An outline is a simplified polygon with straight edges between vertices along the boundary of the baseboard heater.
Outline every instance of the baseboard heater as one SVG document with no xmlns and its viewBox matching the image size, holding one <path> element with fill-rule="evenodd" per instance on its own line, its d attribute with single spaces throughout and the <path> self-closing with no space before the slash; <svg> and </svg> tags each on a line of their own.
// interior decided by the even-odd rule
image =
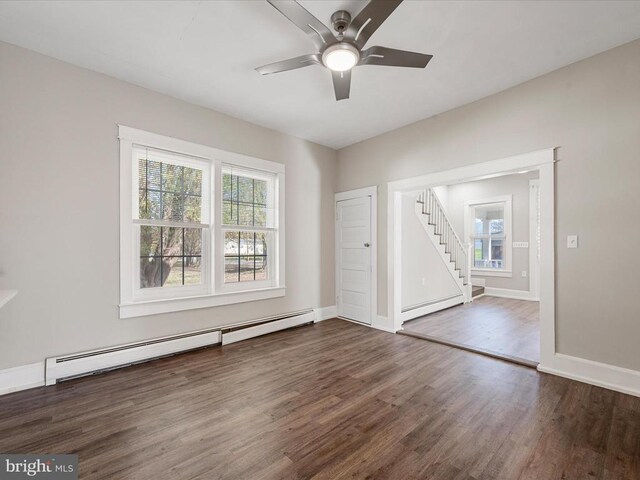
<svg viewBox="0 0 640 480">
<path fill-rule="evenodd" d="M 265 318 L 260 321 L 256 321 L 233 325 L 222 328 L 222 345 L 226 345 L 250 338 L 256 337 L 281 330 L 315 322 L 315 314 L 313 310 L 309 309 L 290 313 L 289 314 Z"/>
<path fill-rule="evenodd" d="M 59 381 L 122 367 L 141 362 L 177 353 L 221 343 L 221 332 L 216 328 L 160 338 L 124 345 L 59 357 L 47 358 L 45 366 L 45 385 L 51 385 Z"/>
<path fill-rule="evenodd" d="M 414 310 L 443 302 L 449 300 L 455 299 L 464 296 L 461 294 L 454 295 L 440 298 L 430 301 L 419 304 L 413 305 L 403 308 L 402 307 L 401 313 L 409 312 Z"/>
<path fill-rule="evenodd" d="M 210 329 L 192 332 L 91 351 L 56 357 L 47 358 L 45 364 L 45 385 L 52 385 L 56 382 L 116 369 L 166 356 L 222 343 L 224 345 L 273 332 L 314 322 L 315 316 L 313 310 L 309 309 Z"/>
</svg>

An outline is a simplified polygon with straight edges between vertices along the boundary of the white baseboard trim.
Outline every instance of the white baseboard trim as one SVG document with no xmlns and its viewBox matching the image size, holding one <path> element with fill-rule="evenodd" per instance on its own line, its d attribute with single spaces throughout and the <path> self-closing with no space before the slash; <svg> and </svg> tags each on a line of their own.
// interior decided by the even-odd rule
<svg viewBox="0 0 640 480">
<path fill-rule="evenodd" d="M 455 297 L 433 303 L 414 309 L 400 313 L 400 319 L 402 323 L 416 318 L 464 303 L 465 298 L 462 294 L 455 296 Z"/>
<path fill-rule="evenodd" d="M 371 325 L 372 328 L 380 330 L 386 332 L 395 334 L 396 332 L 394 328 L 388 325 L 388 319 L 386 316 L 382 316 L 378 315 L 377 318 L 377 323 Z"/>
<path fill-rule="evenodd" d="M 45 385 L 45 362 L 36 363 L 0 370 L 0 395 Z"/>
<path fill-rule="evenodd" d="M 315 323 L 329 319 L 336 318 L 337 316 L 337 306 L 333 305 L 334 306 L 323 307 L 314 309 L 315 317 Z"/>
<path fill-rule="evenodd" d="M 516 299 L 520 300 L 539 301 L 531 292 L 527 291 L 508 289 L 489 287 L 485 287 L 484 295 L 498 297 Z"/>
<path fill-rule="evenodd" d="M 538 371 L 556 375 L 589 384 L 640 397 L 640 371 L 625 368 L 581 358 L 559 353 L 555 353 L 553 360 L 552 365 L 538 365 Z"/>
</svg>

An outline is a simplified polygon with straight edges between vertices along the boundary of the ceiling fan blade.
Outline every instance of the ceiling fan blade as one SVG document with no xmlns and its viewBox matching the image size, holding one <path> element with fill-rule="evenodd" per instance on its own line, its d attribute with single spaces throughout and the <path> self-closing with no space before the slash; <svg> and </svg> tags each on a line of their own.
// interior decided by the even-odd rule
<svg viewBox="0 0 640 480">
<path fill-rule="evenodd" d="M 363 51 L 359 65 L 376 65 L 402 67 L 420 68 L 424 68 L 434 56 L 424 54 L 378 46 L 373 46 Z"/>
<path fill-rule="evenodd" d="M 336 38 L 328 27 L 327 27 L 303 7 L 296 0 L 267 0 L 271 5 L 302 30 L 309 36 L 319 50 L 321 50 L 330 45 L 337 42 Z"/>
<path fill-rule="evenodd" d="M 402 0 L 371 0 L 356 17 L 352 21 L 347 30 L 346 38 L 353 41 L 360 49 L 365 45 L 368 40 L 380 26 L 402 2 Z"/>
<path fill-rule="evenodd" d="M 336 99 L 337 101 L 349 98 L 350 90 L 351 70 L 346 71 L 342 72 L 331 71 L 332 75 Z"/>
<path fill-rule="evenodd" d="M 262 66 L 255 69 L 259 74 L 266 75 L 301 68 L 316 64 L 321 64 L 320 54 L 309 54 L 277 62 Z"/>
</svg>

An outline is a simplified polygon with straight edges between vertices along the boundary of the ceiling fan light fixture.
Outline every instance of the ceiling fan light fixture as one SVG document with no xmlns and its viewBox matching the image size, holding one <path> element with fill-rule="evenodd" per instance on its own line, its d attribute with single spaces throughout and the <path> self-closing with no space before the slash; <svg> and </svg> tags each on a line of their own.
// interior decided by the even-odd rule
<svg viewBox="0 0 640 480">
<path fill-rule="evenodd" d="M 341 42 L 330 46 L 322 53 L 322 61 L 324 65 L 332 71 L 341 72 L 347 71 L 354 67 L 358 62 L 360 58 L 360 54 L 357 48 L 348 43 Z"/>
</svg>

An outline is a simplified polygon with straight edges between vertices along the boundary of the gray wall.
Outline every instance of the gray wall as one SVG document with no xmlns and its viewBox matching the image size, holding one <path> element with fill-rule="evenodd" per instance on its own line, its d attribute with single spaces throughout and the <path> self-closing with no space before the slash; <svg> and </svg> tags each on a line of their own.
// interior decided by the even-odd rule
<svg viewBox="0 0 640 480">
<path fill-rule="evenodd" d="M 551 147 L 559 147 L 556 169 L 557 298 L 557 350 L 566 354 L 640 370 L 640 303 L 636 302 L 637 274 L 640 264 L 636 245 L 640 230 L 637 220 L 640 205 L 640 39 L 571 65 L 487 98 L 348 147 L 338 152 L 338 190 L 379 184 L 378 279 L 378 314 L 385 315 L 387 311 L 387 271 L 386 244 L 387 182 Z M 580 249 L 566 250 L 567 234 L 580 234 Z"/>
<path fill-rule="evenodd" d="M 4 43 L 0 45 L 0 282 L 0 289 L 19 289 L 19 295 L 0 310 L 0 369 L 42 361 L 45 357 L 146 339 L 306 308 L 334 305 L 333 204 L 336 170 L 336 153 L 331 149 L 269 130 Z M 122 320 L 118 318 L 119 282 L 119 161 L 117 123 L 286 164 L 286 268 L 287 296 L 258 302 Z"/>
<path fill-rule="evenodd" d="M 416 215 L 415 208 L 416 194 L 403 194 L 402 201 L 402 217 L 401 222 L 402 234 L 401 257 L 402 261 L 401 270 L 401 302 L 402 308 L 414 306 L 459 294 L 459 289 Z"/>
<path fill-rule="evenodd" d="M 468 238 L 464 238 L 464 202 L 478 200 L 505 195 L 512 195 L 512 242 L 529 242 L 529 181 L 538 177 L 538 171 L 525 174 L 510 175 L 448 186 L 446 190 L 447 213 L 457 233 L 464 242 L 469 242 Z M 529 249 L 523 248 L 512 248 L 512 277 L 504 277 L 485 276 L 473 274 L 474 278 L 484 279 L 487 287 L 529 291 Z M 527 271 L 527 276 L 522 278 L 522 271 Z"/>
</svg>

